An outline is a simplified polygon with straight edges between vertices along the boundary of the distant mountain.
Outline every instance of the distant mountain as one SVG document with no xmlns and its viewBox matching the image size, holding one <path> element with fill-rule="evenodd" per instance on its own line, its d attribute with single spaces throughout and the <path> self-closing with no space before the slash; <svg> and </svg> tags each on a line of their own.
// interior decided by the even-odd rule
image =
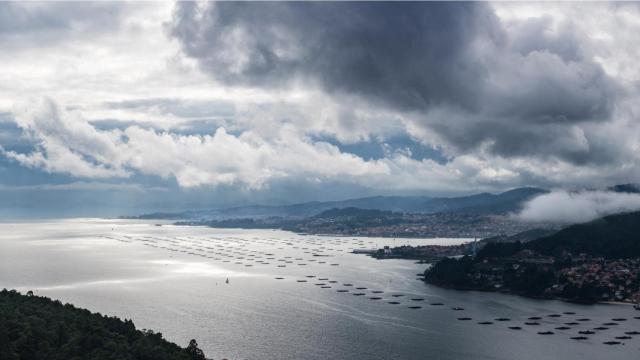
<svg viewBox="0 0 640 360">
<path fill-rule="evenodd" d="M 490 214 L 514 212 L 520 210 L 523 204 L 534 197 L 543 194 L 548 191 L 537 188 L 525 187 L 527 188 L 519 188 L 498 194 L 483 193 L 469 196 L 453 198 L 435 198 L 428 202 L 421 212 L 429 213 L 446 212 L 461 212 L 479 214 Z"/>
<path fill-rule="evenodd" d="M 503 214 L 519 210 L 526 201 L 536 196 L 547 192 L 547 190 L 527 187 L 514 189 L 500 194 L 483 193 L 475 195 L 459 197 L 396 196 L 377 196 L 339 201 L 311 202 L 288 205 L 276 206 L 255 205 L 202 211 L 191 211 L 170 214 L 160 213 L 142 215 L 137 218 L 154 219 L 212 219 L 235 218 L 254 218 L 278 216 L 283 217 L 307 217 L 319 214 L 327 210 L 353 208 L 410 213 L 418 213 L 427 214 L 445 212 L 460 212 L 476 214 Z"/>
</svg>

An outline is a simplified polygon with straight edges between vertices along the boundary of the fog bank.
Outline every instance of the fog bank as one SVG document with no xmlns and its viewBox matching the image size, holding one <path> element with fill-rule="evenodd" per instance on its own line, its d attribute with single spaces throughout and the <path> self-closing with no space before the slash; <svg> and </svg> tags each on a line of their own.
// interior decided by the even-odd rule
<svg viewBox="0 0 640 360">
<path fill-rule="evenodd" d="M 592 191 L 570 192 L 560 190 L 539 196 L 526 203 L 523 209 L 517 216 L 523 221 L 542 222 L 575 223 L 586 222 L 597 218 L 616 213 L 640 210 L 640 194 L 622 193 L 607 191 Z"/>
</svg>

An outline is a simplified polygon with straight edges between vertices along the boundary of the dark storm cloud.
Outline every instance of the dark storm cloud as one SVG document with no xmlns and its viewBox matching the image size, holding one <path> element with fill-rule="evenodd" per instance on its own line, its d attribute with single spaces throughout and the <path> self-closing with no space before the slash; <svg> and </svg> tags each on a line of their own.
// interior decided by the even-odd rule
<svg viewBox="0 0 640 360">
<path fill-rule="evenodd" d="M 590 136 L 578 128 L 588 122 L 606 122 L 611 118 L 618 90 L 615 83 L 580 45 L 587 39 L 568 24 L 561 24 L 552 31 L 553 19 L 531 19 L 515 24 L 502 24 L 488 3 L 239 3 L 222 2 L 199 6 L 193 3 L 178 3 L 169 30 L 180 41 L 186 54 L 198 60 L 201 68 L 223 83 L 231 85 L 268 87 L 285 87 L 294 84 L 314 85 L 338 97 L 342 94 L 357 95 L 375 105 L 417 114 L 417 125 L 436 133 L 454 149 L 470 151 L 485 144 L 488 151 L 503 156 L 557 157 L 574 163 L 601 162 L 609 144 L 590 145 Z"/>
<path fill-rule="evenodd" d="M 176 9 L 171 33 L 182 42 L 185 52 L 200 61 L 203 68 L 225 83 L 267 86 L 280 86 L 299 79 L 317 82 L 329 91 L 357 94 L 386 102 L 395 106 L 423 109 L 434 104 L 453 102 L 464 107 L 474 107 L 477 93 L 487 70 L 468 53 L 468 46 L 476 31 L 490 32 L 496 24 L 494 17 L 483 4 L 363 3 L 223 3 L 210 3 L 203 11 L 192 3 L 179 3 Z"/>
</svg>

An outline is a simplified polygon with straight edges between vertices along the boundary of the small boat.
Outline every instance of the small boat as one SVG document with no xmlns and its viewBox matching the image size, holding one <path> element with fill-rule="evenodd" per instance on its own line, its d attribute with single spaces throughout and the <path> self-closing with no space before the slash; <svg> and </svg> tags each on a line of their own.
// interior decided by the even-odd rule
<svg viewBox="0 0 640 360">
<path fill-rule="evenodd" d="M 225 283 L 228 284 L 229 284 L 229 280 L 227 277 Z"/>
<path fill-rule="evenodd" d="M 640 335 L 640 332 L 638 331 L 627 331 L 629 332 L 625 332 L 625 334 L 630 335 Z"/>
<path fill-rule="evenodd" d="M 561 315 L 559 314 L 552 314 L 548 315 L 548 317 L 557 318 L 557 317 L 561 317 Z"/>
<path fill-rule="evenodd" d="M 537 316 L 531 316 L 533 317 L 529 317 L 528 320 L 538 320 L 542 319 L 541 317 Z"/>
<path fill-rule="evenodd" d="M 622 343 L 618 341 L 606 341 L 604 342 L 603 343 L 603 344 L 610 345 L 618 345 Z"/>
<path fill-rule="evenodd" d="M 550 331 L 541 331 L 537 333 L 540 335 L 551 335 L 555 333 L 551 331 Z"/>
<path fill-rule="evenodd" d="M 321 286 L 321 288 L 326 288 L 324 289 L 328 288 L 331 288 L 331 286 Z"/>
<path fill-rule="evenodd" d="M 372 291 L 372 293 L 377 293 L 375 294 L 380 293 L 384 293 L 384 291 L 376 290 L 377 291 Z"/>
<path fill-rule="evenodd" d="M 521 330 L 522 328 L 518 326 L 510 326 L 509 329 L 514 330 Z"/>
<path fill-rule="evenodd" d="M 316 283 L 314 285 L 319 286 L 323 286 L 326 284 L 324 283 Z"/>
<path fill-rule="evenodd" d="M 595 334 L 595 332 L 590 330 L 584 330 L 582 331 L 577 332 L 580 334 L 586 335 Z"/>
<path fill-rule="evenodd" d="M 387 303 L 392 304 L 396 305 L 394 304 L 401 304 L 399 302 L 395 301 L 391 301 Z"/>
<path fill-rule="evenodd" d="M 506 321 L 510 321 L 512 319 L 501 317 L 503 318 L 496 318 L 495 321 L 498 321 L 502 322 Z"/>
<path fill-rule="evenodd" d="M 420 309 L 423 307 L 419 306 L 410 306 L 407 308 L 414 309 Z"/>
<path fill-rule="evenodd" d="M 559 326 L 561 327 L 557 327 L 554 329 L 559 330 L 568 330 L 572 328 L 565 326 Z"/>
<path fill-rule="evenodd" d="M 616 336 L 615 339 L 632 339 L 632 337 L 627 335 L 623 335 L 625 336 Z"/>
<path fill-rule="evenodd" d="M 594 330 L 601 330 L 599 331 L 603 330 L 607 330 L 610 328 L 601 326 L 599 327 L 595 327 Z"/>
<path fill-rule="evenodd" d="M 460 318 L 456 318 L 461 321 L 465 321 L 472 320 L 472 318 L 470 317 L 458 317 Z"/>
<path fill-rule="evenodd" d="M 569 326 L 579 325 L 579 323 L 577 322 L 568 322 L 564 324 L 567 325 L 571 325 Z"/>
<path fill-rule="evenodd" d="M 563 314 L 568 315 L 574 315 L 577 313 L 569 311 L 567 312 L 563 312 Z"/>
<path fill-rule="evenodd" d="M 489 325 L 494 323 L 490 321 L 481 321 L 483 322 L 478 322 L 478 324 L 483 325 Z"/>
<path fill-rule="evenodd" d="M 361 290 L 365 290 L 368 288 L 364 287 L 356 287 L 356 289 Z"/>
<path fill-rule="evenodd" d="M 285 278 L 282 277 L 277 277 L 274 279 L 281 280 Z"/>
<path fill-rule="evenodd" d="M 528 325 L 535 326 L 540 325 L 540 323 L 536 322 L 526 322 L 523 324 Z"/>
<path fill-rule="evenodd" d="M 587 340 L 588 338 L 589 337 L 581 336 L 574 336 L 576 337 L 571 337 L 571 339 L 576 340 Z"/>
<path fill-rule="evenodd" d="M 383 298 L 379 297 L 370 297 L 370 300 L 380 300 Z"/>
<path fill-rule="evenodd" d="M 589 321 L 592 319 L 586 318 L 579 318 L 581 319 L 577 319 L 577 321 L 584 322 Z"/>
<path fill-rule="evenodd" d="M 608 323 L 603 323 L 603 325 L 608 326 L 614 326 L 619 324 L 615 322 L 606 322 Z"/>
<path fill-rule="evenodd" d="M 445 304 L 437 302 L 435 303 L 430 303 L 431 306 L 442 306 Z"/>
<path fill-rule="evenodd" d="M 627 319 L 625 318 L 614 318 L 611 320 L 618 322 L 627 321 Z"/>
<path fill-rule="evenodd" d="M 401 294 L 394 294 L 391 296 L 396 297 L 401 297 L 405 295 Z"/>
<path fill-rule="evenodd" d="M 348 290 L 344 289 L 341 289 L 337 290 L 337 292 L 344 293 L 344 292 L 348 292 Z"/>
<path fill-rule="evenodd" d="M 465 309 L 461 307 L 453 307 L 452 310 L 457 311 L 462 311 Z"/>
<path fill-rule="evenodd" d="M 308 281 L 306 280 L 297 280 L 297 282 L 301 283 L 306 282 Z"/>
<path fill-rule="evenodd" d="M 413 298 L 410 300 L 415 301 L 424 301 L 424 299 L 422 298 Z"/>
</svg>

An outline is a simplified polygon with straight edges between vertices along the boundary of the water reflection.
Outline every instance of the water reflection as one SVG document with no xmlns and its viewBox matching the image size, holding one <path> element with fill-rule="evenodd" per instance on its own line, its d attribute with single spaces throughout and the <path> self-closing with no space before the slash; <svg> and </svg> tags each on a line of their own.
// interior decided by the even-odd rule
<svg viewBox="0 0 640 360">
<path fill-rule="evenodd" d="M 377 260 L 350 252 L 355 249 L 366 249 L 409 242 L 414 244 L 459 243 L 466 239 L 439 239 L 401 240 L 346 237 L 304 236 L 281 231 L 217 229 L 194 227 L 160 226 L 147 222 L 83 219 L 36 223 L 0 224 L 0 287 L 30 290 L 100 312 L 133 319 L 140 328 L 153 328 L 182 345 L 195 336 L 209 356 L 234 358 L 307 359 L 345 358 L 379 359 L 400 358 L 482 359 L 599 358 L 626 359 L 638 353 L 640 321 L 628 306 L 582 306 L 552 301 L 539 301 L 497 294 L 450 291 L 429 286 L 416 279 L 416 274 L 424 271 L 425 265 L 403 260 Z M 610 347 L 603 343 L 618 341 Z"/>
</svg>

